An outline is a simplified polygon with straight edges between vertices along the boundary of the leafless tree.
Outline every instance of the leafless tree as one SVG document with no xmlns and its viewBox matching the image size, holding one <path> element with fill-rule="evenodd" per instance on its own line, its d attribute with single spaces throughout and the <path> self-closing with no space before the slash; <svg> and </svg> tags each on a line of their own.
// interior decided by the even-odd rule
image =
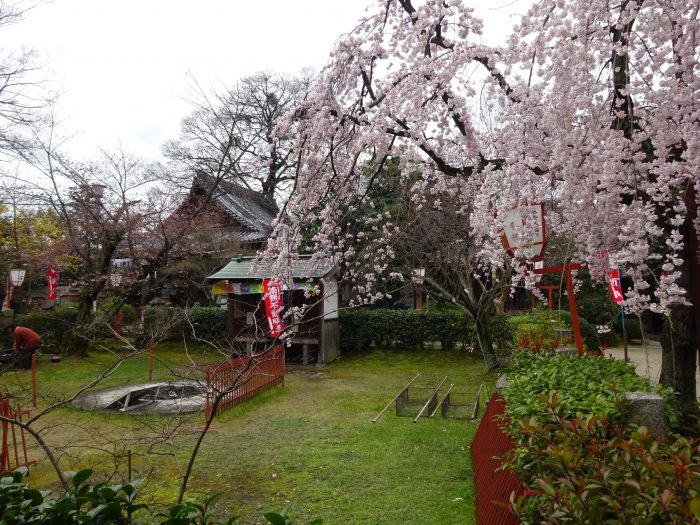
<svg viewBox="0 0 700 525">
<path fill-rule="evenodd" d="M 290 136 L 273 141 L 273 133 L 278 122 L 285 113 L 297 107 L 306 96 L 312 82 L 311 74 L 307 71 L 294 78 L 262 71 L 241 80 L 234 86 L 220 93 L 208 94 L 199 85 L 195 83 L 194 111 L 182 121 L 180 138 L 165 143 L 164 153 L 171 161 L 175 169 L 182 171 L 185 178 L 191 178 L 195 174 L 202 173 L 220 180 L 232 181 L 263 192 L 270 200 L 286 189 L 293 176 L 294 159 L 290 157 Z"/>
<path fill-rule="evenodd" d="M 27 132 L 32 128 L 42 127 L 44 123 L 44 111 L 50 103 L 53 97 L 47 87 L 43 65 L 38 62 L 38 57 L 35 51 L 24 48 L 4 53 L 0 57 L 0 157 L 7 161 L 17 152 L 31 147 L 31 134 Z M 0 28 L 20 22 L 29 8 L 18 2 L 14 3 L 2 1 L 0 5 Z"/>
</svg>

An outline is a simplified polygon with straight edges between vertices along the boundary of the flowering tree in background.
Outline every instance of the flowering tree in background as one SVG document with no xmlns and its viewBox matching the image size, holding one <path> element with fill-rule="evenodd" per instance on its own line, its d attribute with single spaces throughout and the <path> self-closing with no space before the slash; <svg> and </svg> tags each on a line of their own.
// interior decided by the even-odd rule
<svg viewBox="0 0 700 525">
<path fill-rule="evenodd" d="M 635 286 L 627 293 L 626 310 L 634 312 L 651 309 L 669 314 L 671 337 L 665 338 L 664 381 L 679 390 L 684 413 L 694 412 L 697 312 L 690 304 L 691 278 L 700 279 L 697 262 L 698 137 L 697 0 L 639 2 L 626 0 L 614 5 L 598 0 L 584 4 L 571 0 L 538 2 L 523 19 L 505 50 L 488 48 L 477 43 L 482 24 L 460 2 L 428 1 L 415 5 L 409 0 L 377 0 L 376 10 L 338 43 L 310 98 L 283 122 L 282 134 L 296 133 L 297 180 L 294 191 L 284 208 L 271 249 L 273 255 L 294 252 L 302 241 L 301 224 L 313 217 L 320 223 L 313 240 L 316 253 L 332 252 L 366 274 L 385 271 L 393 254 L 390 241 L 400 229 L 383 213 L 365 225 L 375 245 L 365 243 L 364 254 L 355 253 L 353 236 L 344 233 L 344 220 L 362 200 L 390 158 L 398 157 L 403 175 L 420 174 L 411 191 L 417 212 L 426 204 L 439 210 L 441 193 L 462 204 L 460 211 L 470 231 L 470 277 L 504 271 L 505 257 L 500 242 L 503 212 L 519 204 L 545 200 L 554 203 L 547 222 L 554 231 L 577 239 L 576 257 L 589 265 L 594 276 L 604 277 L 603 250 L 632 277 Z M 499 103 L 495 123 L 478 118 L 490 101 Z M 378 299 L 369 279 L 365 279 L 365 303 Z"/>
</svg>

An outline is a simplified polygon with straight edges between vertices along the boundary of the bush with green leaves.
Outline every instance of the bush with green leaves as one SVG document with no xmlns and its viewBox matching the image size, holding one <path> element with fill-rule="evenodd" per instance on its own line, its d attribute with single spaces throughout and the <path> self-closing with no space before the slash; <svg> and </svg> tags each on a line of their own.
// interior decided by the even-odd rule
<svg viewBox="0 0 700 525">
<path fill-rule="evenodd" d="M 42 336 L 42 351 L 49 353 L 65 353 L 70 344 L 71 335 L 75 327 L 78 315 L 78 309 L 71 307 L 62 307 L 43 312 L 35 312 L 17 316 L 14 320 L 15 324 L 28 327 Z M 8 347 L 12 345 L 7 328 L 13 319 L 9 318 L 0 318 L 0 335 L 3 346 Z"/>
<path fill-rule="evenodd" d="M 136 319 L 136 312 L 135 307 L 129 304 L 125 303 L 121 306 L 120 310 L 122 314 L 122 322 L 126 325 L 132 324 Z M 116 298 L 111 297 L 99 303 L 98 310 L 99 313 L 107 313 L 113 308 Z"/>
<path fill-rule="evenodd" d="M 626 524 L 700 524 L 700 447 L 698 438 L 688 439 L 670 434 L 654 435 L 645 427 L 625 428 L 611 424 L 606 416 L 589 415 L 570 418 L 559 404 L 559 395 L 553 394 L 543 400 L 547 410 L 547 418 L 519 420 L 516 430 L 520 444 L 511 454 L 505 465 L 518 473 L 529 492 L 512 500 L 512 508 L 523 524 L 566 523 L 622 525 Z M 531 461 L 522 461 L 527 456 Z"/>
<path fill-rule="evenodd" d="M 17 525 L 30 523 L 40 525 L 137 525 L 141 523 L 164 525 L 232 525 L 239 522 L 239 517 L 216 518 L 211 511 L 210 505 L 220 494 L 209 497 L 202 503 L 190 499 L 163 510 L 156 510 L 148 505 L 136 502 L 141 481 L 131 483 L 111 485 L 103 482 L 92 485 L 89 480 L 93 473 L 91 469 L 65 473 L 72 488 L 57 499 L 48 499 L 49 492 L 35 490 L 22 481 L 28 470 L 23 467 L 13 472 L 3 474 L 0 480 L 0 525 Z M 287 505 L 280 513 L 271 512 L 264 515 L 267 521 L 274 525 L 294 525 L 290 516 L 291 505 Z M 314 520 L 312 524 L 321 525 L 323 520 Z"/>
<path fill-rule="evenodd" d="M 227 312 L 221 308 L 209 307 L 176 308 L 172 307 L 149 307 L 144 310 L 144 332 L 150 339 L 159 340 L 176 341 L 202 339 L 221 342 L 227 340 Z"/>
<path fill-rule="evenodd" d="M 618 421 L 622 413 L 625 393 L 633 391 L 655 392 L 663 397 L 667 416 L 672 424 L 676 418 L 672 408 L 672 394 L 670 388 L 652 384 L 647 380 L 636 375 L 632 365 L 619 360 L 586 355 L 581 357 L 574 355 L 557 355 L 550 353 L 519 352 L 512 364 L 508 376 L 508 388 L 503 392 L 507 405 L 507 414 L 513 425 L 522 420 L 546 418 L 548 409 L 545 396 L 553 392 L 557 393 L 559 413 L 564 417 L 584 417 L 588 415 L 606 415 L 610 420 Z"/>
<path fill-rule="evenodd" d="M 373 344 L 380 346 L 394 346 L 408 348 L 418 348 L 426 343 L 439 341 L 443 349 L 452 350 L 459 344 L 464 348 L 473 346 L 476 340 L 473 323 L 466 313 L 458 311 L 428 311 L 370 308 L 356 308 L 341 311 L 339 316 L 341 350 L 361 351 Z"/>
<path fill-rule="evenodd" d="M 510 325 L 513 336 L 512 346 L 516 349 L 524 348 L 536 351 L 544 350 L 551 351 L 561 342 L 557 340 L 555 330 L 559 328 L 572 328 L 571 312 L 560 310 L 537 310 L 533 312 L 512 314 L 505 314 L 504 319 Z M 580 333 L 586 349 L 596 350 L 600 349 L 600 340 L 595 328 L 583 318 L 579 318 Z M 573 341 L 563 341 L 567 344 L 573 344 Z M 503 319 L 497 322 L 504 323 Z"/>
</svg>

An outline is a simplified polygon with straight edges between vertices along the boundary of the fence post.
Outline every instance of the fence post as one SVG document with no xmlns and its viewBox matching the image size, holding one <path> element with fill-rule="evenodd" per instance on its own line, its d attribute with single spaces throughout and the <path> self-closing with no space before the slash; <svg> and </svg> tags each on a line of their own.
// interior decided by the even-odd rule
<svg viewBox="0 0 700 525">
<path fill-rule="evenodd" d="M 205 421 L 208 421 L 210 414 L 210 403 L 211 381 L 211 373 L 210 366 L 206 366 L 206 388 L 205 417 Z"/>
<path fill-rule="evenodd" d="M 36 355 L 32 353 L 31 369 L 32 367 L 32 407 L 35 408 L 37 407 L 37 382 L 36 359 Z"/>
<path fill-rule="evenodd" d="M 2 449 L 0 453 L 0 470 L 5 471 L 11 470 L 9 469 L 10 463 L 8 445 L 8 429 L 9 425 L 7 421 L 2 421 Z M 0 410 L 3 416 L 8 417 L 10 416 L 8 408 L 9 407 L 9 403 L 8 399 L 3 399 L 0 403 Z"/>
</svg>

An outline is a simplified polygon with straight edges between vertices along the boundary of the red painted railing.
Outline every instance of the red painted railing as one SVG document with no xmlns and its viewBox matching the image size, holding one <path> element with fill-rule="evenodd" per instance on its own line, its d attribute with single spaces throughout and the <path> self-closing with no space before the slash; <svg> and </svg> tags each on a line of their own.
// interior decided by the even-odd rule
<svg viewBox="0 0 700 525">
<path fill-rule="evenodd" d="M 524 492 L 523 484 L 515 473 L 507 469 L 498 470 L 502 463 L 501 457 L 508 451 L 514 449 L 514 443 L 502 430 L 503 422 L 501 417 L 505 409 L 505 402 L 501 395 L 497 393 L 490 398 L 480 423 L 471 447 L 476 493 L 476 525 L 516 525 L 521 522 L 508 508 L 511 493 L 515 492 L 516 496 Z"/>
<path fill-rule="evenodd" d="M 222 364 L 214 366 L 208 366 L 206 370 L 207 383 L 206 418 L 208 419 L 214 406 L 216 398 L 221 398 L 216 407 L 215 415 L 219 415 L 223 412 L 275 386 L 284 384 L 285 360 L 284 345 L 276 345 L 271 350 L 252 356 L 245 356 L 229 360 Z"/>
<path fill-rule="evenodd" d="M 5 398 L 0 400 L 0 416 L 2 416 L 2 420 L 0 424 L 2 428 L 2 440 L 0 452 L 0 472 L 5 472 L 14 470 L 19 467 L 23 466 L 27 467 L 36 463 L 35 460 L 29 460 L 27 450 L 24 429 L 12 423 L 12 420 L 22 422 L 22 418 L 30 412 L 28 411 L 22 411 L 19 407 L 13 408 L 9 399 Z"/>
</svg>

